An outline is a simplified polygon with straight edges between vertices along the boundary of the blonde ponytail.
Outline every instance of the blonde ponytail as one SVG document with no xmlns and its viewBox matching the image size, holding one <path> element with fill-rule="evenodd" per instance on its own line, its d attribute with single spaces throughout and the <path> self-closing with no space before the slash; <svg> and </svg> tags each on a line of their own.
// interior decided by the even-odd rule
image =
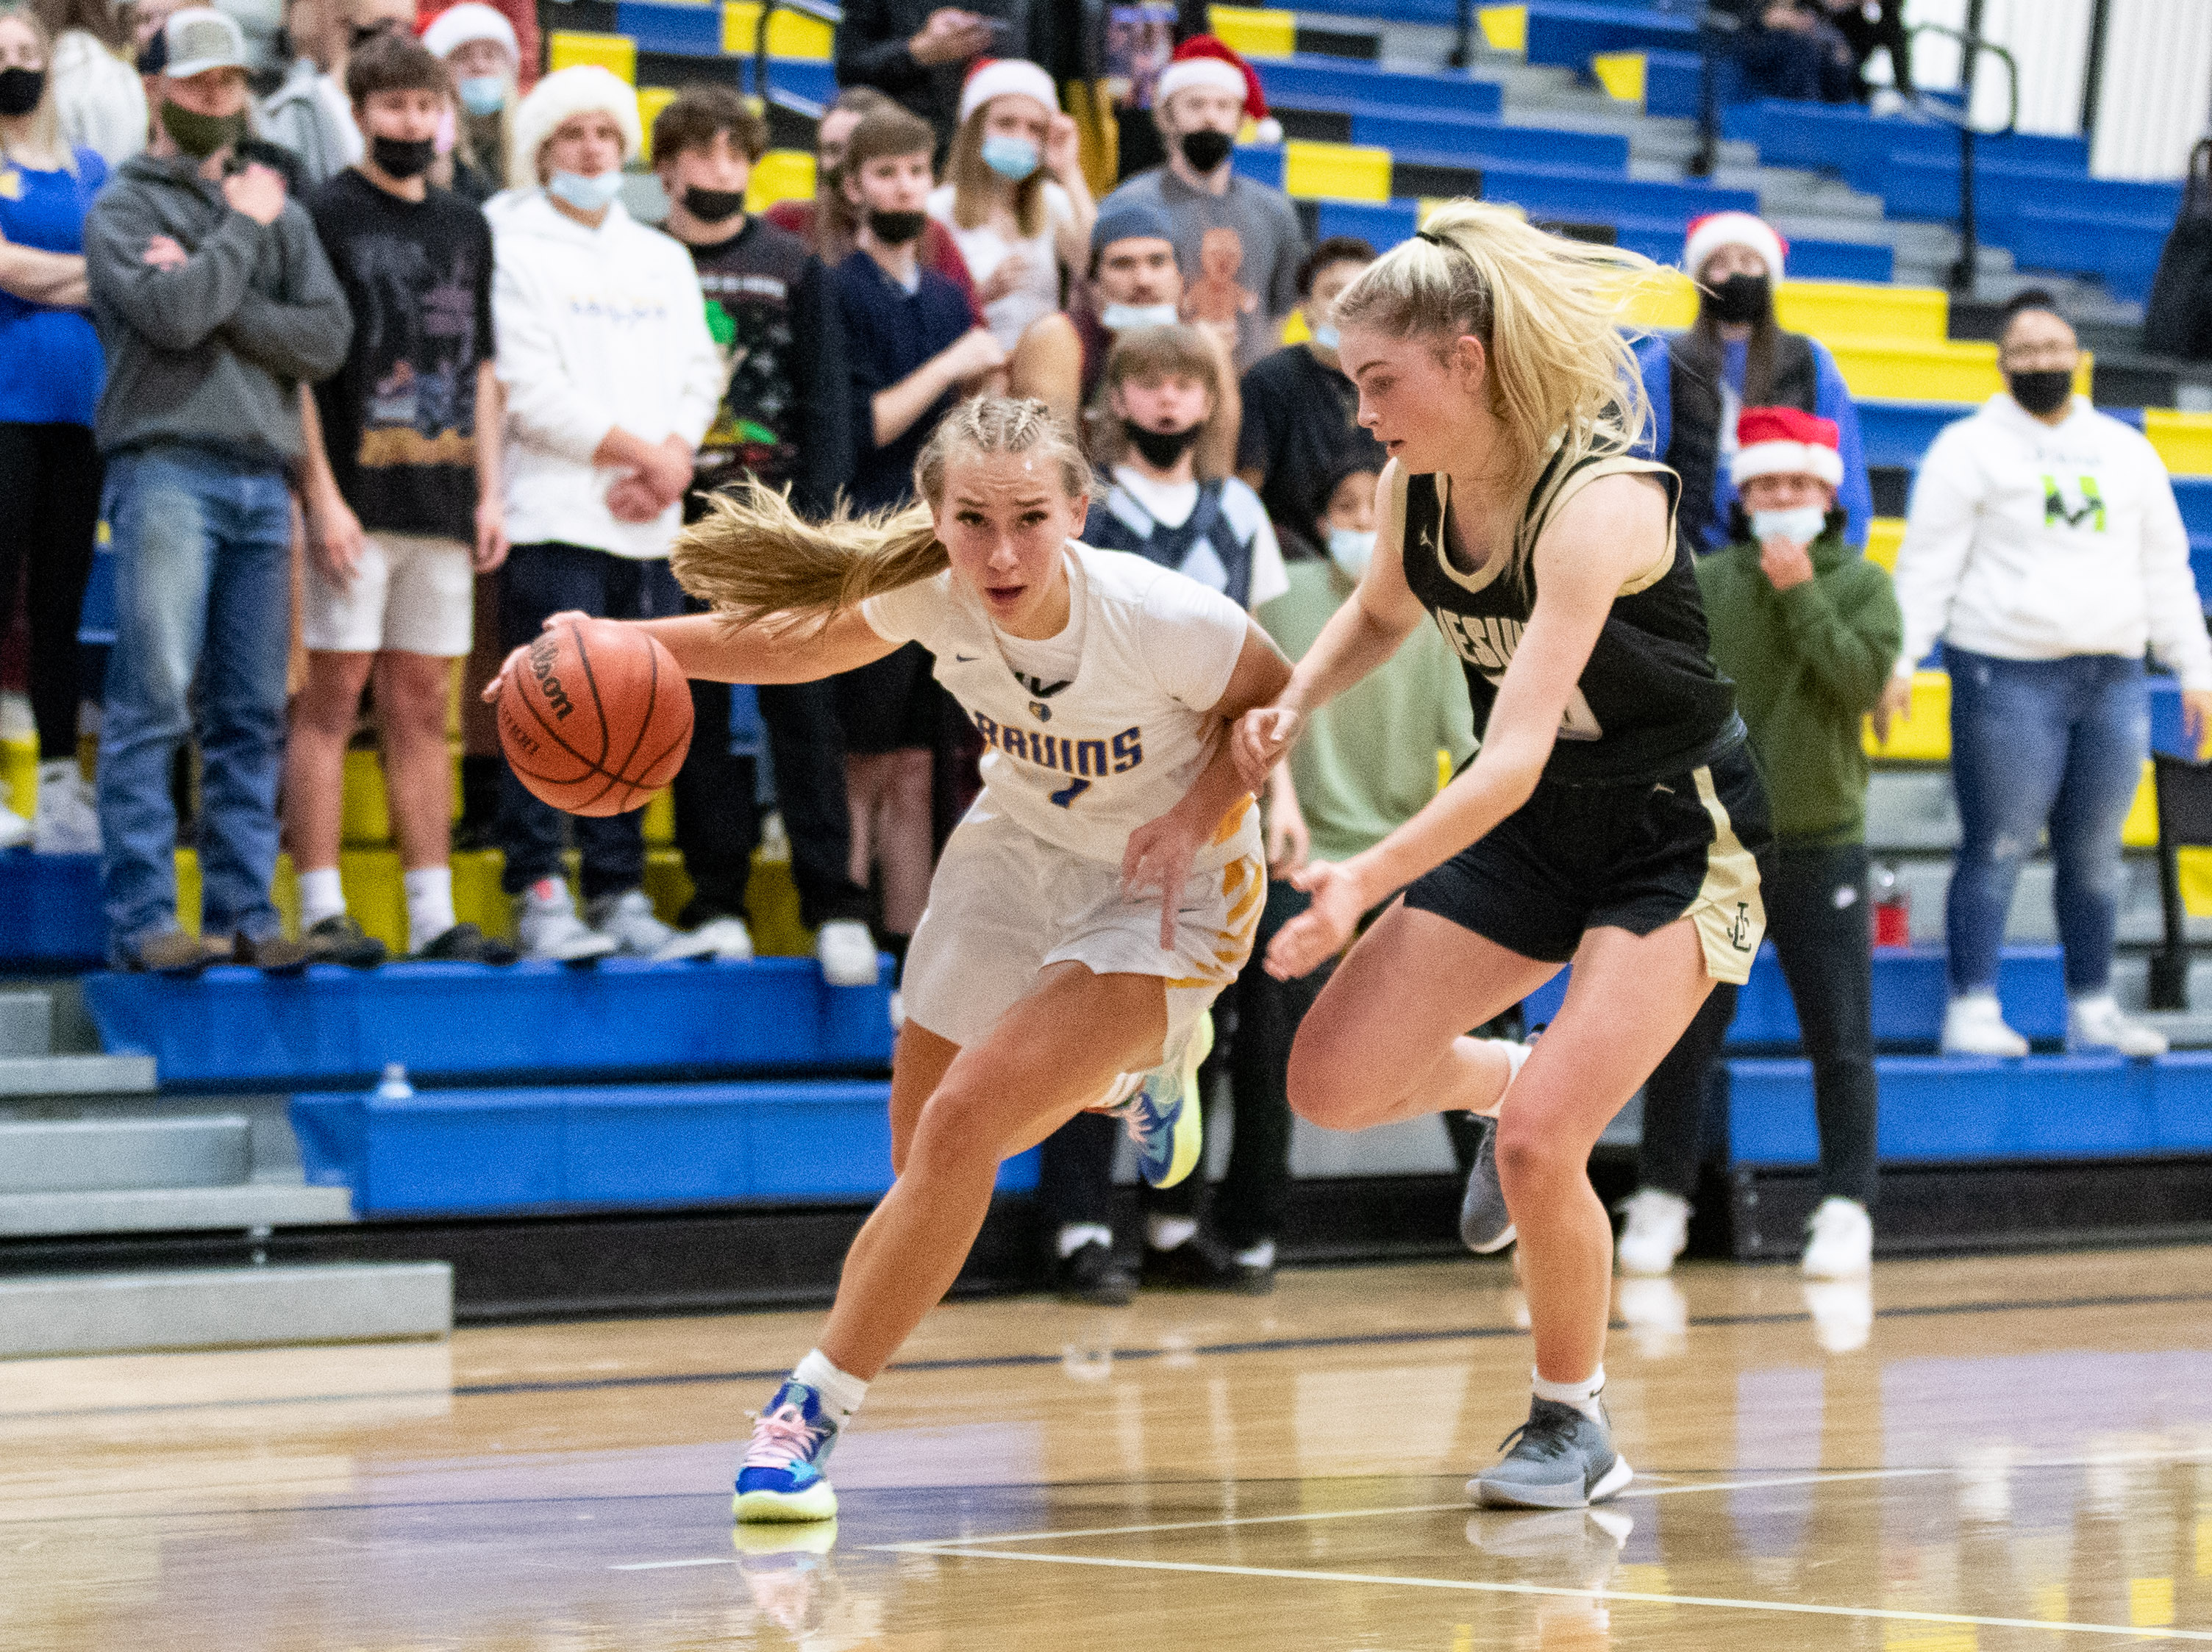
<svg viewBox="0 0 2212 1652">
<path fill-rule="evenodd" d="M 854 516 L 842 502 L 827 521 L 810 522 L 793 508 L 786 494 L 749 477 L 729 491 L 709 495 L 709 515 L 684 530 L 672 549 L 672 568 L 682 588 L 740 625 L 828 620 L 868 598 L 932 577 L 949 568 L 949 556 L 934 532 L 933 509 L 942 500 L 947 469 L 957 457 L 1014 454 L 1051 465 L 1071 497 L 1091 492 L 1091 471 L 1067 428 L 1039 400 L 985 397 L 962 404 L 941 420 L 915 460 L 915 483 L 921 502 L 900 509 Z"/>
<path fill-rule="evenodd" d="M 1620 330 L 1637 287 L 1657 271 L 1650 260 L 1621 248 L 1571 240 L 1537 229 L 1504 207 L 1456 200 L 1431 213 L 1416 238 L 1402 243 L 1364 271 L 1335 301 L 1337 324 L 1371 327 L 1393 337 L 1433 335 L 1442 348 L 1461 335 L 1478 337 L 1486 347 L 1488 408 L 1501 423 L 1510 468 L 1501 482 L 1516 496 L 1532 489 L 1558 442 L 1572 459 L 1590 452 L 1626 450 L 1641 435 L 1651 416 L 1632 346 Z"/>
</svg>

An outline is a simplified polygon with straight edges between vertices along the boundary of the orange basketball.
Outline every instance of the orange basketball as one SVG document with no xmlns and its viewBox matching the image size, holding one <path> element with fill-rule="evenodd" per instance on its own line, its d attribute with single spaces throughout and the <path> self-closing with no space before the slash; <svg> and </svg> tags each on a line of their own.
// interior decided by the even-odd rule
<svg viewBox="0 0 2212 1652">
<path fill-rule="evenodd" d="M 611 816 L 641 807 L 671 781 L 684 759 L 694 717 L 688 684 L 665 645 L 632 625 L 586 619 L 544 631 L 530 647 L 520 666 L 504 681 L 495 708 L 505 758 L 529 791 L 554 807 L 583 816 Z"/>
</svg>

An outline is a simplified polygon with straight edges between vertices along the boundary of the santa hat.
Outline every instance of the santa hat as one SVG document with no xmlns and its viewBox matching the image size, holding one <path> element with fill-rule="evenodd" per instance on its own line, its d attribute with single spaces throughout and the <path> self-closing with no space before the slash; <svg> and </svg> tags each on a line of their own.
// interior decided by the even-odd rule
<svg viewBox="0 0 2212 1652">
<path fill-rule="evenodd" d="M 1833 488 L 1840 486 L 1843 476 L 1838 424 L 1791 407 L 1752 407 L 1742 410 L 1737 423 L 1738 447 L 1730 468 L 1731 480 L 1739 489 L 1750 479 L 1765 475 L 1799 474 L 1813 476 Z"/>
<path fill-rule="evenodd" d="M 1257 124 L 1256 142 L 1271 144 L 1282 142 L 1282 127 L 1270 116 L 1259 76 L 1243 57 L 1212 35 L 1197 35 L 1176 48 L 1172 60 L 1156 82 L 1155 106 L 1163 105 L 1178 91 L 1194 87 L 1209 87 L 1238 95 L 1243 100 L 1246 115 Z"/>
<path fill-rule="evenodd" d="M 1026 95 L 1041 103 L 1049 114 L 1060 112 L 1057 89 L 1049 75 L 1037 64 L 1024 60 L 982 58 L 976 61 L 963 82 L 958 108 L 958 121 L 963 124 L 973 113 L 996 97 L 1010 94 Z"/>
<path fill-rule="evenodd" d="M 1753 213 L 1732 210 L 1699 216 L 1689 224 L 1682 257 L 1682 270 L 1695 281 L 1707 259 L 1724 246 L 1742 246 L 1756 253 L 1765 264 L 1770 279 L 1778 281 L 1783 274 L 1787 243 L 1772 227 Z"/>
<path fill-rule="evenodd" d="M 515 30 L 507 18 L 494 8 L 477 0 L 465 0 L 441 13 L 422 33 L 422 45 L 441 59 L 448 58 L 463 46 L 480 39 L 501 46 L 511 63 L 520 64 L 520 54 Z"/>
<path fill-rule="evenodd" d="M 606 112 L 615 120 L 623 136 L 624 162 L 635 158 L 644 147 L 635 90 L 605 68 L 582 64 L 544 76 L 515 109 L 513 116 L 512 153 L 509 174 L 518 187 L 529 188 L 538 181 L 539 153 L 564 120 L 586 112 Z"/>
</svg>

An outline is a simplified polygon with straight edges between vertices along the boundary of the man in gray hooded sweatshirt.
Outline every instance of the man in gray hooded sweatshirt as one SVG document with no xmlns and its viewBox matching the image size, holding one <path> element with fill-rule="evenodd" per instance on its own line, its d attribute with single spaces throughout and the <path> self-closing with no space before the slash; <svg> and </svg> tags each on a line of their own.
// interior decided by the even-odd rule
<svg viewBox="0 0 2212 1652">
<path fill-rule="evenodd" d="M 152 87 L 157 127 L 148 153 L 125 163 L 91 209 L 85 234 L 88 288 L 109 370 L 94 432 L 108 468 L 104 511 L 116 560 L 117 635 L 106 681 L 98 783 L 109 952 L 115 967 L 190 974 L 221 956 L 287 970 L 305 966 L 309 951 L 283 938 L 272 899 L 289 637 L 292 515 L 287 474 L 301 452 L 300 385 L 332 374 L 345 359 L 352 319 L 307 212 L 287 197 L 280 173 L 250 157 L 245 47 L 236 23 L 218 11 L 199 6 L 173 13 L 164 24 L 165 69 Z M 203 940 L 182 934 L 176 910 L 172 762 L 196 715 L 204 764 L 200 838 Z"/>
</svg>

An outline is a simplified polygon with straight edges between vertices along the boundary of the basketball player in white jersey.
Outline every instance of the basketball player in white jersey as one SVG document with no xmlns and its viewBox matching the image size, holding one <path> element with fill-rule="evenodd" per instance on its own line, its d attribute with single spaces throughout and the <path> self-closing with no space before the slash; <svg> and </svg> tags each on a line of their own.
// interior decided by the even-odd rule
<svg viewBox="0 0 2212 1652">
<path fill-rule="evenodd" d="M 1201 1142 L 1194 1076 L 1211 1037 L 1206 1011 L 1248 958 L 1266 896 L 1258 813 L 1231 750 L 1230 726 L 1284 688 L 1291 671 L 1264 632 L 1226 597 L 1141 558 L 1080 544 L 1091 476 L 1075 441 L 1040 402 L 982 398 L 946 416 L 916 463 L 918 506 L 892 518 L 807 524 L 765 489 L 717 499 L 714 513 L 686 531 L 673 551 L 678 579 L 715 613 L 640 623 L 667 646 L 688 676 L 725 682 L 803 682 L 851 670 L 917 640 L 936 656 L 935 673 L 984 736 L 983 793 L 947 843 L 908 958 L 890 1104 L 896 1182 L 853 1243 L 823 1335 L 763 1410 L 737 1479 L 739 1521 L 829 1520 L 836 1504 L 822 1467 L 872 1381 L 955 1279 L 986 1217 L 999 1165 L 1089 1107 L 1115 1107 L 1129 1122 L 1146 1180 L 1169 1186 L 1194 1168 Z"/>
</svg>

